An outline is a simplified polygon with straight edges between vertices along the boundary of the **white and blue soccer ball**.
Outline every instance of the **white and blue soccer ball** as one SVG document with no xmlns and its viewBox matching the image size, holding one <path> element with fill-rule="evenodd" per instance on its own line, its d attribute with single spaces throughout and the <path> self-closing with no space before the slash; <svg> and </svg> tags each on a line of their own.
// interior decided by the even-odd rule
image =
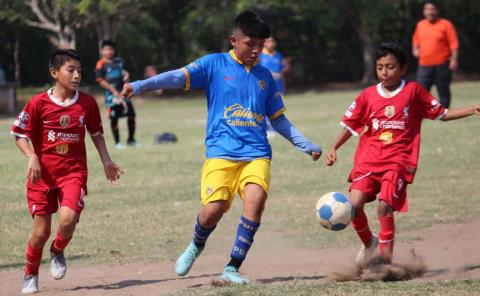
<svg viewBox="0 0 480 296">
<path fill-rule="evenodd" d="M 329 192 L 321 197 L 317 202 L 316 207 L 316 217 L 320 224 L 324 227 L 328 229 L 333 231 L 337 231 L 342 230 L 348 226 L 354 216 L 355 210 L 353 206 L 345 195 L 339 192 Z"/>
</svg>

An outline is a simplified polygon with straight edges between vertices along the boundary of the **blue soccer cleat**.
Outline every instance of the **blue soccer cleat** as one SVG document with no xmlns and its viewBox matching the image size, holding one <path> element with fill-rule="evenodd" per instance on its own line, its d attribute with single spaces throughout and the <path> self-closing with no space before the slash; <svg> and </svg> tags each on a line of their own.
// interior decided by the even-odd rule
<svg viewBox="0 0 480 296">
<path fill-rule="evenodd" d="M 238 269 L 233 266 L 228 265 L 224 267 L 224 271 L 221 275 L 221 280 L 226 284 L 240 285 L 244 285 L 249 283 L 248 279 L 241 277 L 238 271 Z"/>
<path fill-rule="evenodd" d="M 184 276 L 188 273 L 192 266 L 195 261 L 201 253 L 203 251 L 204 247 L 200 247 L 196 246 L 194 242 L 192 241 L 182 254 L 179 257 L 176 262 L 175 269 L 176 274 L 180 276 Z"/>
</svg>

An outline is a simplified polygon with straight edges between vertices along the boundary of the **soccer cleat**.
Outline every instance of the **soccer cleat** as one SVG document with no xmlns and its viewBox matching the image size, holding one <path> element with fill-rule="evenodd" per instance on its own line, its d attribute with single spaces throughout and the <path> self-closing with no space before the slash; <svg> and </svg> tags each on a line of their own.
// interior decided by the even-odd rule
<svg viewBox="0 0 480 296">
<path fill-rule="evenodd" d="M 233 267 L 235 266 L 225 265 L 224 270 L 221 275 L 221 279 L 225 284 L 244 285 L 249 283 L 248 279 L 241 277 L 239 273 L 237 268 Z"/>
<path fill-rule="evenodd" d="M 370 246 L 369 247 L 365 247 L 365 245 L 363 245 L 358 253 L 355 261 L 358 266 L 365 266 L 373 256 L 378 246 L 378 237 L 372 234 Z"/>
<path fill-rule="evenodd" d="M 28 275 L 24 277 L 23 281 L 22 290 L 22 294 L 36 293 L 39 292 L 38 285 L 38 275 Z"/>
<path fill-rule="evenodd" d="M 51 260 L 50 271 L 53 278 L 57 280 L 61 279 L 65 276 L 66 270 L 67 269 L 65 257 L 63 252 L 61 253 L 57 253 L 51 252 Z"/>
<path fill-rule="evenodd" d="M 117 143 L 115 146 L 116 149 L 121 150 L 125 149 L 125 146 L 121 143 Z"/>
<path fill-rule="evenodd" d="M 196 246 L 194 242 L 192 241 L 182 254 L 179 257 L 176 262 L 175 269 L 176 274 L 180 276 L 183 276 L 187 274 L 195 261 L 201 253 L 203 251 L 204 247 L 200 247 Z"/>
<path fill-rule="evenodd" d="M 127 145 L 135 148 L 140 148 L 141 145 L 135 140 L 131 141 L 129 141 L 128 140 Z"/>
</svg>

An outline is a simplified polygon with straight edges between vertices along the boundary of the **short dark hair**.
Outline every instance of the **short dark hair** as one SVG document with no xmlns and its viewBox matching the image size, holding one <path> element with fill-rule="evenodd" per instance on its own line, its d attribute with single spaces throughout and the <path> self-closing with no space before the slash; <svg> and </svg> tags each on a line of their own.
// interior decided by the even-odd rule
<svg viewBox="0 0 480 296">
<path fill-rule="evenodd" d="M 114 41 L 110 40 L 103 40 L 101 46 L 101 48 L 103 48 L 107 46 L 114 47 L 112 48 L 116 49 L 116 43 Z"/>
<path fill-rule="evenodd" d="M 378 45 L 376 51 L 376 61 L 377 61 L 381 58 L 387 56 L 388 54 L 392 54 L 396 59 L 398 63 L 401 67 L 405 66 L 407 62 L 407 58 L 405 50 L 396 42 L 383 42 L 379 44 Z"/>
<path fill-rule="evenodd" d="M 438 11 L 439 7 L 440 9 L 438 1 L 434 1 L 430 0 L 429 1 L 425 1 L 423 5 L 424 8 L 427 4 L 430 4 L 434 6 Z"/>
<path fill-rule="evenodd" d="M 79 51 L 78 51 L 74 49 L 58 49 L 52 53 L 49 59 L 49 68 L 60 69 L 60 67 L 70 60 L 75 60 L 79 62 L 81 62 L 81 57 Z"/>
<path fill-rule="evenodd" d="M 258 15 L 251 11 L 244 11 L 237 16 L 234 23 L 234 29 L 239 29 L 247 36 L 252 38 L 267 39 L 271 35 L 270 29 L 268 26 Z"/>
</svg>

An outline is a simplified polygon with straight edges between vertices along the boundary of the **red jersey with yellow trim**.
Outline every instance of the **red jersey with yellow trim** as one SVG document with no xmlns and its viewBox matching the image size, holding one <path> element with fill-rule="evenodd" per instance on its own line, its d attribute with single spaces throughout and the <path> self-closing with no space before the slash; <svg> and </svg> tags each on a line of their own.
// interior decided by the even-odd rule
<svg viewBox="0 0 480 296">
<path fill-rule="evenodd" d="M 380 172 L 399 169 L 403 170 L 407 182 L 412 183 L 417 167 L 419 154 L 421 125 L 423 118 L 440 119 L 447 113 L 447 109 L 443 108 L 437 100 L 425 89 L 415 82 L 406 82 L 402 80 L 400 87 L 389 95 L 384 92 L 380 83 L 364 90 L 350 106 L 343 117 L 341 125 L 348 129 L 352 134 L 358 136 L 367 127 L 368 129 L 362 134 L 355 154 L 353 172 L 359 171 Z"/>
<path fill-rule="evenodd" d="M 41 179 L 34 185 L 28 179 L 28 187 L 35 189 L 51 189 L 58 188 L 70 183 L 78 183 L 87 184 L 87 164 L 85 142 L 85 129 L 93 136 L 103 134 L 103 129 L 98 105 L 93 97 L 85 93 L 77 91 L 71 101 L 64 103 L 53 96 L 53 88 L 45 92 L 35 95 L 27 104 L 14 122 L 11 130 L 11 134 L 18 137 L 25 137 L 31 140 L 34 150 L 40 161 L 41 167 Z"/>
</svg>

